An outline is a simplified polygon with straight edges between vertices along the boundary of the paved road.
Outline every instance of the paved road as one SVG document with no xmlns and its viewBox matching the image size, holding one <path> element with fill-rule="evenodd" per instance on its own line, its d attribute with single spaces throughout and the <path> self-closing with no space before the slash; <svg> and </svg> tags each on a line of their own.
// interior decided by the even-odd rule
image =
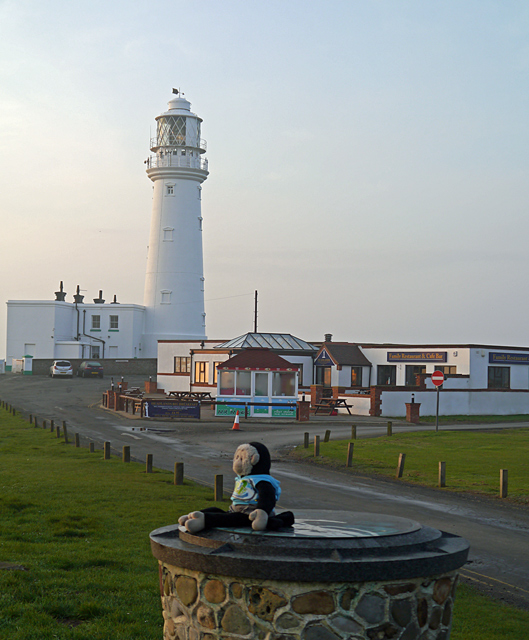
<svg viewBox="0 0 529 640">
<path fill-rule="evenodd" d="M 304 431 L 323 436 L 326 429 L 331 429 L 333 438 L 349 438 L 352 422 L 356 423 L 359 437 L 377 436 L 386 433 L 386 420 L 361 417 L 319 418 L 303 424 L 242 422 L 240 431 L 231 431 L 231 422 L 212 418 L 200 423 L 151 421 L 127 418 L 100 408 L 101 393 L 108 385 L 108 381 L 95 379 L 52 380 L 44 377 L 26 377 L 7 375 L 0 377 L 0 397 L 26 413 L 31 413 L 45 419 L 66 420 L 70 430 L 79 432 L 83 439 L 97 442 L 110 441 L 114 450 L 119 453 L 124 444 L 130 445 L 133 457 L 144 460 L 146 453 L 153 453 L 155 466 L 172 470 L 175 461 L 185 461 L 185 475 L 212 486 L 214 474 L 224 474 L 226 488 L 231 489 L 231 458 L 238 443 L 256 440 L 264 442 L 272 450 L 274 474 L 282 481 L 283 495 L 281 506 L 292 509 L 329 509 L 383 513 L 408 517 L 430 526 L 463 536 L 471 542 L 471 563 L 462 570 L 466 579 L 496 596 L 529 609 L 529 510 L 492 500 L 457 495 L 432 489 L 408 486 L 395 481 L 346 475 L 339 472 L 285 460 L 281 455 L 286 449 L 302 444 Z M 401 421 L 394 421 L 394 431 L 418 429 Z M 466 425 L 458 428 L 498 428 L 498 425 Z M 140 386 L 143 380 L 130 378 L 129 385 Z"/>
</svg>

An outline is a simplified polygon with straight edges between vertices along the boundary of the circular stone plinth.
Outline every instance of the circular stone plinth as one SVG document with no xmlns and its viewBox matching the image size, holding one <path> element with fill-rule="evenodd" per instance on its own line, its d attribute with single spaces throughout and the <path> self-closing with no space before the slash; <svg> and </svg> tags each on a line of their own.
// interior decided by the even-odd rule
<svg viewBox="0 0 529 640">
<path fill-rule="evenodd" d="M 218 528 L 191 534 L 177 524 L 160 528 L 151 533 L 151 545 L 154 556 L 165 563 L 202 572 L 262 579 L 332 582 L 337 581 L 363 581 L 405 579 L 429 575 L 439 575 L 457 569 L 466 562 L 469 546 L 465 539 L 420 524 L 404 518 L 367 513 L 338 513 L 331 511 L 308 510 L 296 512 L 296 526 L 276 532 L 255 532 L 250 529 Z"/>
<path fill-rule="evenodd" d="M 322 511 L 306 510 L 296 512 L 296 522 L 292 528 L 285 528 L 279 531 L 269 531 L 255 532 L 245 528 L 232 528 L 222 527 L 217 530 L 244 535 L 252 535 L 293 538 L 311 538 L 315 539 L 324 538 L 365 538 L 403 534 L 419 530 L 422 526 L 414 521 L 399 517 L 367 513 L 354 513 L 342 512 L 338 514 L 330 511 Z M 185 527 L 180 527 L 180 531 L 185 534 Z"/>
</svg>

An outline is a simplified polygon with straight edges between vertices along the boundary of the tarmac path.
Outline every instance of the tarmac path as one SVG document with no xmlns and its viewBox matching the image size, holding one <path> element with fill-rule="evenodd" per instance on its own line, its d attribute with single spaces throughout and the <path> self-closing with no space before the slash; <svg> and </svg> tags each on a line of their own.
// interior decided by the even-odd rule
<svg viewBox="0 0 529 640">
<path fill-rule="evenodd" d="M 285 451 L 295 446 L 302 446 L 304 432 L 323 437 L 326 429 L 330 429 L 333 440 L 350 438 L 352 424 L 356 424 L 358 438 L 379 436 L 386 433 L 387 420 L 355 416 L 312 417 L 309 423 L 241 421 L 241 431 L 232 431 L 230 419 L 216 419 L 205 409 L 202 422 L 159 421 L 126 417 L 100 408 L 101 394 L 109 385 L 109 380 L 89 379 L 64 380 L 6 374 L 0 377 L 0 397 L 27 415 L 31 413 L 42 419 L 54 419 L 58 425 L 65 419 L 70 433 L 80 432 L 83 444 L 92 440 L 99 449 L 104 441 L 110 441 L 114 452 L 119 455 L 123 445 L 130 445 L 132 458 L 144 460 L 147 453 L 154 454 L 154 466 L 172 470 L 176 461 L 185 463 L 185 476 L 212 487 L 215 474 L 224 474 L 224 488 L 231 491 L 231 464 L 233 453 L 238 444 L 254 440 L 264 442 L 272 452 L 274 475 L 281 481 L 283 492 L 280 506 L 290 509 L 329 509 L 383 513 L 406 517 L 427 525 L 462 536 L 471 542 L 470 562 L 462 570 L 462 577 L 491 595 L 529 610 L 529 509 L 500 501 L 412 486 L 396 480 L 345 474 L 338 471 L 292 461 L 283 457 Z M 416 427 L 395 419 L 393 423 L 394 432 L 429 429 L 430 425 Z M 501 425 L 477 425 L 451 427 L 459 429 L 498 429 Z M 143 380 L 130 378 L 128 386 L 142 386 Z M 508 423 L 509 428 L 529 425 Z"/>
</svg>

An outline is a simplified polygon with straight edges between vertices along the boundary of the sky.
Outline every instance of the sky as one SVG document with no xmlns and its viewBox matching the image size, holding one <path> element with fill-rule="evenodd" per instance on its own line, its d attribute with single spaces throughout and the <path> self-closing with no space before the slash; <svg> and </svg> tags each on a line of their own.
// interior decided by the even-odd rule
<svg viewBox="0 0 529 640">
<path fill-rule="evenodd" d="M 202 137 L 207 140 L 210 176 L 203 185 L 202 201 L 207 335 L 212 339 L 229 339 L 253 329 L 254 290 L 258 290 L 260 332 L 288 332 L 311 342 L 331 332 L 334 340 L 428 344 L 463 343 L 528 346 L 529 297 L 527 293 L 529 218 L 529 5 L 526 1 L 452 0 L 287 0 L 122 1 L 0 0 L 0 358 L 5 354 L 5 300 L 53 299 L 62 279 L 69 301 L 78 284 L 89 301 L 102 289 L 105 299 L 142 304 L 152 192 L 144 165 L 156 116 L 166 110 L 173 86 L 181 89 L 202 121 Z"/>
</svg>

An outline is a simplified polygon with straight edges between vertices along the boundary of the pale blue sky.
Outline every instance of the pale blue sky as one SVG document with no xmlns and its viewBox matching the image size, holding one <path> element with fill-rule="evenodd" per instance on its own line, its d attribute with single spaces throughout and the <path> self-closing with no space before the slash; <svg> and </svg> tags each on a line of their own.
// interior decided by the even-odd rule
<svg viewBox="0 0 529 640">
<path fill-rule="evenodd" d="M 172 87 L 180 87 L 204 121 L 202 135 L 207 140 L 210 175 L 203 188 L 207 331 L 210 338 L 231 338 L 253 328 L 253 290 L 260 290 L 260 331 L 288 331 L 308 340 L 317 340 L 330 331 L 337 340 L 395 342 L 478 342 L 529 346 L 525 318 L 529 313 L 525 284 L 528 270 L 529 134 L 529 4 L 519 1 L 269 1 L 260 3 L 248 0 L 93 2 L 17 0 L 0 2 L 0 207 L 2 224 L 0 302 L 10 299 L 51 299 L 61 278 L 70 297 L 78 283 L 91 301 L 102 288 L 106 299 L 142 303 L 151 196 L 143 162 L 148 155 L 149 129 L 170 98 Z M 4 353 L 5 307 L 0 316 L 0 355 Z"/>
</svg>

